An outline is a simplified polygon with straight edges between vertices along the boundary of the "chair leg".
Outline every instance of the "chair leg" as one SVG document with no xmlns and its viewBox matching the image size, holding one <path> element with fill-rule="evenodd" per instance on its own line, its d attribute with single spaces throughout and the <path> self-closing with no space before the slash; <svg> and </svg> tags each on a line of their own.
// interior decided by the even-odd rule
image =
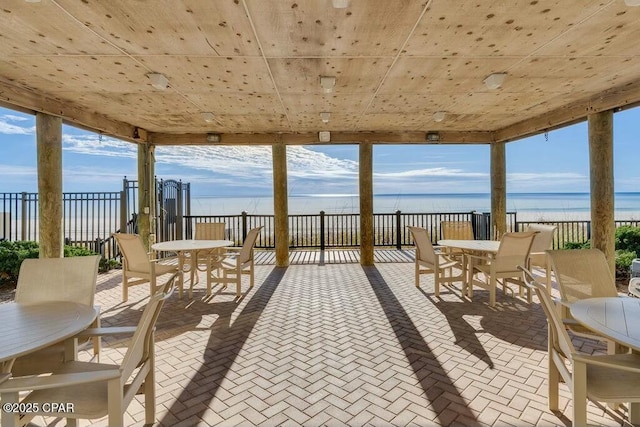
<svg viewBox="0 0 640 427">
<path fill-rule="evenodd" d="M 555 411 L 559 410 L 559 392 L 560 374 L 554 362 L 551 357 L 552 337 L 548 337 L 548 348 L 549 346 L 548 355 L 548 406 L 551 411 Z"/>
<path fill-rule="evenodd" d="M 128 299 L 128 276 L 127 277 L 123 270 L 123 272 L 122 276 L 123 292 L 123 302 L 126 302 Z"/>
<path fill-rule="evenodd" d="M 586 367 L 585 363 L 574 361 L 573 366 L 572 397 L 573 395 L 573 427 L 587 427 L 587 400 Z"/>
<path fill-rule="evenodd" d="M 415 285 L 418 289 L 420 286 L 420 280 L 419 265 L 416 260 L 415 267 Z"/>
<path fill-rule="evenodd" d="M 150 351 L 150 360 L 149 362 L 150 366 L 149 371 L 144 381 L 144 385 L 145 413 L 145 423 L 150 425 L 155 423 L 155 402 L 156 398 L 155 381 L 155 359 L 154 354 L 155 350 L 152 348 Z M 153 347 L 154 338 L 151 341 Z"/>
<path fill-rule="evenodd" d="M 489 292 L 490 298 L 489 302 L 491 307 L 495 307 L 496 301 L 496 297 L 497 285 L 495 275 L 491 275 L 489 282 Z"/>
<path fill-rule="evenodd" d="M 108 425 L 111 427 L 124 427 L 124 415 L 123 390 L 118 377 L 117 379 L 109 380 L 107 385 L 108 411 Z"/>
<path fill-rule="evenodd" d="M 254 285 L 254 263 L 253 258 L 250 263 L 250 284 L 249 288 L 252 289 Z"/>
<path fill-rule="evenodd" d="M 239 265 L 236 271 L 236 297 L 239 298 L 242 296 L 241 287 L 242 275 L 242 271 Z"/>
</svg>

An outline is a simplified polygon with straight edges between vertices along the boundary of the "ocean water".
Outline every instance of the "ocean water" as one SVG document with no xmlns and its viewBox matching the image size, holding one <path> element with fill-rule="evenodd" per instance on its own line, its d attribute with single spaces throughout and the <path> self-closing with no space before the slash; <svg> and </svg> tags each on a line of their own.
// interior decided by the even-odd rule
<svg viewBox="0 0 640 427">
<path fill-rule="evenodd" d="M 590 219 L 590 193 L 508 193 L 507 198 L 507 210 L 518 214 L 519 220 L 567 220 Z M 490 195 L 486 193 L 465 193 L 461 194 L 382 194 L 374 195 L 374 213 L 391 213 L 399 210 L 406 213 L 437 212 L 490 212 Z M 234 197 L 223 196 L 192 196 L 191 207 L 193 215 L 237 215 L 244 211 L 250 214 L 274 214 L 273 196 Z M 322 211 L 326 213 L 359 213 L 359 196 L 350 194 L 304 194 L 288 196 L 289 214 L 316 214 Z M 615 203 L 616 219 L 640 219 L 640 192 L 615 193 Z"/>
</svg>

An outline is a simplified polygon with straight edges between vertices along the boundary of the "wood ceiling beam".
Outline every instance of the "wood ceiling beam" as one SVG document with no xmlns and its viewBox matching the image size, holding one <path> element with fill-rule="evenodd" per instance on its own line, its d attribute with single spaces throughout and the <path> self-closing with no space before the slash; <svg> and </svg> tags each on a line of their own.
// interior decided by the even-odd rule
<svg viewBox="0 0 640 427">
<path fill-rule="evenodd" d="M 497 142 L 509 142 L 574 124 L 586 120 L 588 115 L 609 110 L 619 111 L 640 105 L 640 80 L 602 92 L 596 97 L 585 99 L 545 113 L 536 117 L 516 123 L 496 131 L 495 136 Z"/>
<path fill-rule="evenodd" d="M 269 145 L 280 142 L 289 145 L 322 145 L 355 144 L 366 141 L 376 144 L 487 144 L 493 142 L 493 133 L 478 131 L 439 131 L 440 141 L 426 141 L 426 132 L 331 132 L 331 142 L 319 142 L 318 133 L 252 133 L 220 134 L 220 142 L 207 142 L 207 134 L 172 134 L 150 133 L 149 138 L 150 142 L 155 145 Z"/>
<path fill-rule="evenodd" d="M 101 114 L 87 110 L 72 103 L 42 95 L 27 88 L 16 86 L 0 80 L 0 105 L 7 108 L 28 113 L 40 112 L 62 118 L 63 122 L 67 124 L 134 143 L 147 142 L 147 132 L 129 124 L 113 120 Z"/>
</svg>

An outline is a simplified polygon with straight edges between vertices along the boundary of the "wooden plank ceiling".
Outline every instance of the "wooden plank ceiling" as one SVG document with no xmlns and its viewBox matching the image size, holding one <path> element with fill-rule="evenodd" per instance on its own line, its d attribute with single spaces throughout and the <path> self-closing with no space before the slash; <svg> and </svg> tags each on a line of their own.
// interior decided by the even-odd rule
<svg viewBox="0 0 640 427">
<path fill-rule="evenodd" d="M 346 9 L 333 8 L 331 0 L 43 0 L 34 3 L 23 0 L 3 0 L 0 6 L 0 103 L 9 107 L 60 115 L 68 122 L 130 140 L 185 144 L 206 143 L 206 133 L 221 133 L 222 143 L 317 143 L 319 131 L 331 131 L 332 143 L 357 141 L 423 143 L 427 131 L 439 131 L 442 142 L 478 142 L 507 141 L 584 119 L 588 113 L 638 104 L 640 96 L 640 7 L 627 7 L 623 0 L 436 0 L 426 1 L 353 0 Z M 508 73 L 502 88 L 490 90 L 482 82 L 487 75 L 498 72 Z M 166 91 L 153 88 L 146 74 L 151 72 L 162 73 L 170 82 Z M 323 93 L 319 76 L 336 76 L 333 93 Z M 209 123 L 202 119 L 202 112 L 213 112 L 215 120 Z M 433 120 L 436 111 L 447 113 L 441 122 Z M 320 112 L 330 112 L 329 123 L 322 123 Z"/>
</svg>

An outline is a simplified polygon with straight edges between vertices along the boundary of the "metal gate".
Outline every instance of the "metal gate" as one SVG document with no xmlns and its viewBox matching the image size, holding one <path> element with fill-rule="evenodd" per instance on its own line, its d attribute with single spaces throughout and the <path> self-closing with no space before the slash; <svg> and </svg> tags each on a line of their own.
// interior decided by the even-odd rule
<svg viewBox="0 0 640 427">
<path fill-rule="evenodd" d="M 183 216 L 191 214 L 190 205 L 190 184 L 181 182 L 183 181 L 155 179 L 156 203 L 156 228 L 155 232 L 157 241 L 163 241 L 179 239 L 183 238 Z M 125 178 L 123 182 L 123 192 L 125 200 L 123 200 L 123 224 L 127 224 L 127 232 L 134 233 L 138 233 L 137 224 L 137 218 L 138 214 L 137 203 L 138 182 L 133 180 L 128 180 Z"/>
</svg>

